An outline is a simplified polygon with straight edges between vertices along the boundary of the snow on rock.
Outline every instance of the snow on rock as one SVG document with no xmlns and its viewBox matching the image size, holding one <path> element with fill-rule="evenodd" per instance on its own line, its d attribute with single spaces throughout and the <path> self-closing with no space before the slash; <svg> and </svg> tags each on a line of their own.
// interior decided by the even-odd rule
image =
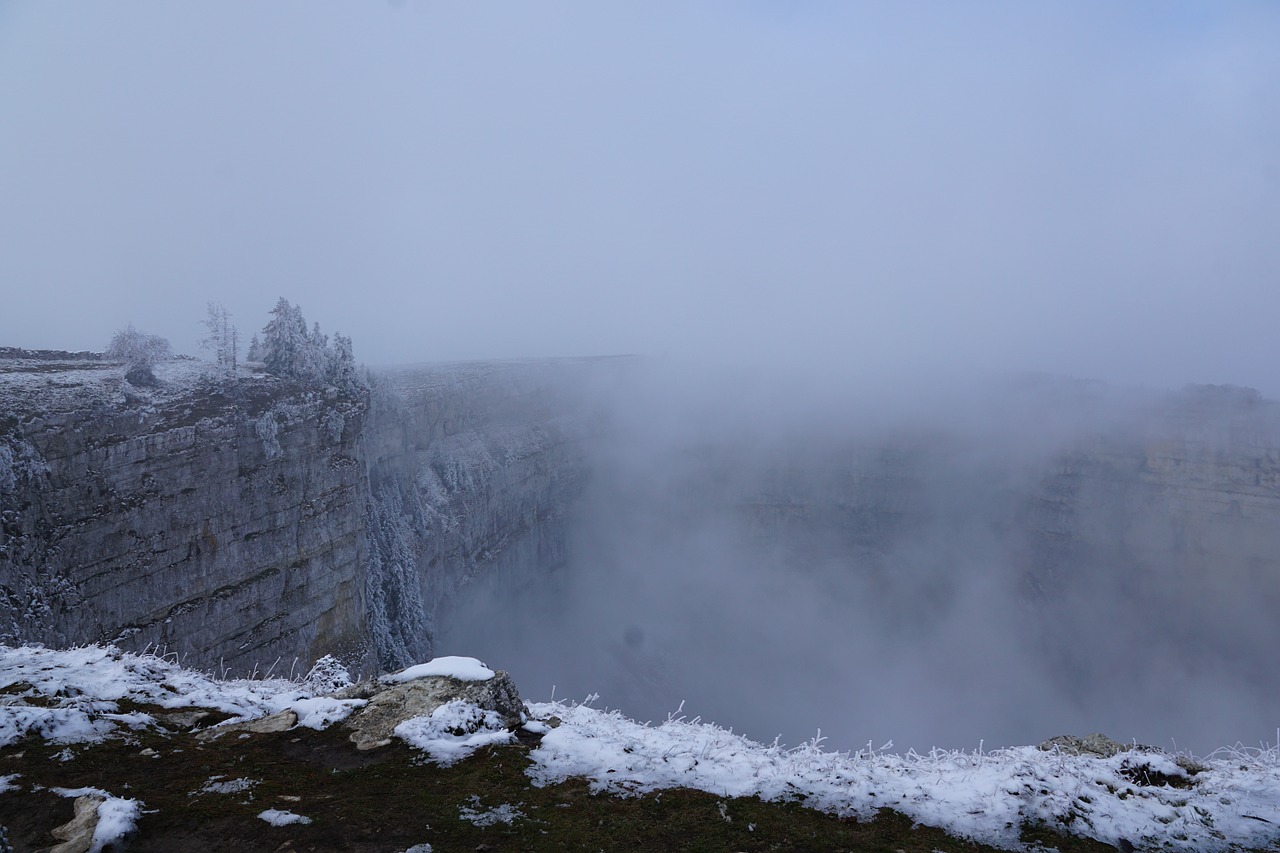
<svg viewBox="0 0 1280 853">
<path fill-rule="evenodd" d="M 411 718 L 395 727 L 394 734 L 416 748 L 426 751 L 433 760 L 445 767 L 468 756 L 481 746 L 510 743 L 515 737 L 500 714 L 460 700 L 452 700 L 436 708 L 430 715 Z"/>
<path fill-rule="evenodd" d="M 19 773 L 0 776 L 0 793 L 4 793 L 13 790 L 18 790 L 19 786 L 14 781 L 21 777 Z"/>
<path fill-rule="evenodd" d="M 456 701 L 496 714 L 504 727 L 514 728 L 525 720 L 524 706 L 514 684 L 506 672 L 492 673 L 493 677 L 483 680 L 459 680 L 445 673 L 465 670 L 467 666 L 447 663 L 439 667 L 425 667 L 444 671 L 430 672 L 405 680 L 399 678 L 400 672 L 389 685 L 385 679 L 362 683 L 340 692 L 337 696 L 367 698 L 367 704 L 352 714 L 343 724 L 351 731 L 350 738 L 361 750 L 378 748 L 390 743 L 399 726 L 416 718 L 427 718 L 444 705 Z M 427 723 L 418 723 L 405 730 L 412 733 Z M 407 672 L 424 670 L 412 666 Z"/>
<path fill-rule="evenodd" d="M 102 789 L 91 787 L 84 787 L 75 789 L 51 788 L 51 792 L 63 797 L 74 798 L 74 815 L 72 820 L 51 830 L 51 834 L 64 843 L 53 849 L 71 849 L 86 850 L 90 853 L 97 853 L 119 842 L 135 830 L 143 805 L 140 801 L 115 797 Z"/>
<path fill-rule="evenodd" d="M 135 831 L 138 819 L 141 813 L 141 803 L 135 800 L 109 797 L 98 806 L 98 822 L 94 830 L 92 844 L 89 853 L 94 853 L 116 843 L 131 833 Z"/>
<path fill-rule="evenodd" d="M 249 680 L 218 680 L 155 656 L 126 653 L 112 646 L 90 646 L 60 650 L 34 646 L 0 648 L 0 731 L 0 747 L 17 741 L 32 733 L 58 743 L 98 742 L 122 725 L 136 727 L 155 723 L 147 714 L 119 714 L 118 701 L 125 698 L 166 708 L 206 707 L 234 715 L 230 725 L 292 710 L 300 723 L 316 729 L 343 718 L 365 703 L 361 699 L 317 698 L 310 687 L 281 679 Z"/>
<path fill-rule="evenodd" d="M 494 677 L 495 672 L 477 659 L 469 657 L 451 656 L 443 656 L 424 663 L 409 667 L 396 673 L 384 676 L 380 680 L 384 682 L 397 683 L 432 676 L 443 676 L 465 681 L 485 681 Z"/>
<path fill-rule="evenodd" d="M 312 822 L 310 818 L 305 816 L 296 814 L 290 811 L 274 809 L 268 809 L 258 814 L 257 817 L 275 826 L 280 827 L 295 824 L 299 824 L 306 825 Z"/>
<path fill-rule="evenodd" d="M 670 787 L 688 787 L 726 796 L 759 796 L 767 801 L 803 798 L 806 805 L 836 814 L 869 818 L 885 806 L 956 835 L 1011 849 L 1020 849 L 1019 831 L 1023 823 L 1044 823 L 1056 829 L 1110 843 L 1209 851 L 1230 849 L 1234 845 L 1263 845 L 1280 838 L 1280 750 L 1234 750 L 1201 760 L 1193 777 L 1166 754 L 1122 753 L 1106 757 L 1055 753 L 1028 746 L 981 753 L 936 750 L 926 754 L 828 753 L 815 741 L 794 749 L 762 745 L 712 725 L 673 719 L 655 727 L 638 724 L 618 714 L 558 702 L 529 705 L 534 718 L 559 717 L 563 724 L 546 734 L 530 756 L 534 763 L 529 772 L 536 784 L 556 783 L 571 777 L 587 777 L 595 790 L 634 794 Z M 1171 777 L 1180 785 L 1162 784 Z"/>
<path fill-rule="evenodd" d="M 353 699 L 337 699 L 326 696 L 308 698 L 301 698 L 293 701 L 290 707 L 298 716 L 298 725 L 317 730 L 321 730 L 336 722 L 343 721 L 356 709 L 366 704 L 363 700 Z"/>
</svg>

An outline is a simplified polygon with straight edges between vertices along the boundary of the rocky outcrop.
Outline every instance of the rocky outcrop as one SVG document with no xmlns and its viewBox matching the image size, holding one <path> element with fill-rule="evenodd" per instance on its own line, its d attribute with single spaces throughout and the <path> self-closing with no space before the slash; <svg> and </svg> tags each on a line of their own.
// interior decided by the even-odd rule
<svg viewBox="0 0 1280 853">
<path fill-rule="evenodd" d="M 82 379 L 78 368 L 35 375 L 68 386 L 55 396 L 40 386 L 15 394 L 32 375 L 21 361 L 8 363 L 4 445 L 22 464 L 3 483 L 3 538 L 0 542 L 0 634 L 6 640 L 50 643 L 115 642 L 129 648 L 155 647 L 209 666 L 269 668 L 276 659 L 310 658 L 335 649 L 358 659 L 365 632 L 363 513 L 368 495 L 358 448 L 365 402 L 264 377 L 228 380 L 181 361 L 169 366 L 166 384 L 153 394 L 128 387 L 118 366 L 93 364 L 93 375 Z"/>
<path fill-rule="evenodd" d="M 362 751 L 389 744 L 397 726 L 413 718 L 429 716 L 433 711 L 451 701 L 461 701 L 487 711 L 496 712 L 507 727 L 514 728 L 523 721 L 524 707 L 514 683 L 506 672 L 498 671 L 492 678 L 476 681 L 466 681 L 446 676 L 427 676 L 399 683 L 385 684 L 375 681 L 358 684 L 334 694 L 338 699 L 366 699 L 367 703 L 349 716 L 343 724 L 350 732 L 349 739 Z"/>
<path fill-rule="evenodd" d="M 434 616 L 452 592 L 480 575 L 530 576 L 562 559 L 564 519 L 577 495 L 584 465 L 567 399 L 554 399 L 556 384 L 572 365 L 486 364 L 405 369 L 374 383 L 371 395 L 355 397 L 244 372 L 232 379 L 192 359 L 161 363 L 155 390 L 128 384 L 122 365 L 76 353 L 10 351 L 0 363 L 0 642 L 114 642 L 127 649 L 157 648 L 191 664 L 236 673 L 302 671 L 323 654 L 335 653 L 362 672 L 430 657 Z"/>
</svg>

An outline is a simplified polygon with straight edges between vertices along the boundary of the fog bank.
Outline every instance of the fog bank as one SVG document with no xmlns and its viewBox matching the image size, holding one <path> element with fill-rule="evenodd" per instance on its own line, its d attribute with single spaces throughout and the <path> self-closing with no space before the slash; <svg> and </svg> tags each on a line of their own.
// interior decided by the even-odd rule
<svg viewBox="0 0 1280 853">
<path fill-rule="evenodd" d="M 1143 392 L 1043 376 L 953 387 L 946 409 L 870 392 L 817 399 L 807 389 L 682 378 L 660 370 L 628 384 L 591 456 L 591 482 L 573 526 L 571 559 L 564 570 L 513 589 L 482 585 L 441 624 L 440 652 L 469 651 L 512 671 L 529 695 L 587 696 L 640 719 L 661 719 L 678 707 L 767 741 L 778 735 L 793 745 L 819 731 L 841 749 L 894 742 L 896 749 L 1034 743 L 1056 734 L 1101 730 L 1118 739 L 1207 751 L 1229 742 L 1274 739 L 1276 677 L 1268 662 L 1280 632 L 1269 612 L 1280 599 L 1276 570 L 1275 481 L 1280 471 L 1280 419 L 1275 406 L 1237 389 Z"/>
</svg>

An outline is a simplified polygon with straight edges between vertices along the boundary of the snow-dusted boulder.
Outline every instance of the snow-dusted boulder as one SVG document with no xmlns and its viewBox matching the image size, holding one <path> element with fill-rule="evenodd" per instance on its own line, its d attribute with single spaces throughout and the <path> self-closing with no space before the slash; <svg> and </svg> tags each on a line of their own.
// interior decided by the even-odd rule
<svg viewBox="0 0 1280 853">
<path fill-rule="evenodd" d="M 1070 735 L 1055 736 L 1041 743 L 1038 748 L 1043 751 L 1050 751 L 1072 756 L 1083 755 L 1102 757 L 1109 757 L 1135 748 L 1133 744 L 1127 744 L 1116 741 L 1099 732 L 1082 737 Z"/>
<path fill-rule="evenodd" d="M 522 723 L 524 707 L 514 683 L 506 672 L 490 670 L 478 661 L 468 658 L 444 658 L 371 681 L 361 682 L 334 695 L 342 699 L 365 699 L 368 703 L 347 718 L 344 725 L 351 730 L 350 739 L 361 751 L 389 744 L 397 726 L 413 718 L 430 716 L 437 709 L 450 702 L 458 701 L 498 714 L 504 724 L 513 728 Z"/>
</svg>

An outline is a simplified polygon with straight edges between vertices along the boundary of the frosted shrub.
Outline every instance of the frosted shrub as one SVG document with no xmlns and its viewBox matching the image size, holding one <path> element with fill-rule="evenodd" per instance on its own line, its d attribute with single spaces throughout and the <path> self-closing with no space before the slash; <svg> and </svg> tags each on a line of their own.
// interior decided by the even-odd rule
<svg viewBox="0 0 1280 853">
<path fill-rule="evenodd" d="M 168 340 L 160 336 L 143 333 L 130 325 L 116 332 L 107 348 L 105 353 L 107 357 L 124 363 L 127 367 L 126 379 L 133 385 L 148 386 L 159 384 L 153 372 L 155 364 L 170 357 L 172 353 L 171 346 Z"/>
<path fill-rule="evenodd" d="M 351 685 L 353 681 L 347 668 L 339 661 L 331 655 L 326 655 L 316 661 L 304 679 L 304 684 L 319 694 L 332 693 Z"/>
</svg>

